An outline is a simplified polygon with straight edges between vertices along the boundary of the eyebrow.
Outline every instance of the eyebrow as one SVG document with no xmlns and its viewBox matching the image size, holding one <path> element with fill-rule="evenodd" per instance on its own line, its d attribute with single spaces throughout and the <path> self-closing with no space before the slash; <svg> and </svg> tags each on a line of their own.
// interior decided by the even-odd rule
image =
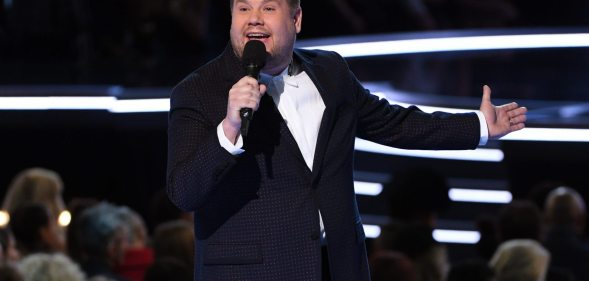
<svg viewBox="0 0 589 281">
<path fill-rule="evenodd" d="M 235 4 L 239 3 L 250 4 L 249 1 L 250 0 L 236 0 L 235 3 Z M 262 3 L 262 4 L 266 4 L 270 2 L 280 2 L 277 0 L 263 0 Z"/>
</svg>

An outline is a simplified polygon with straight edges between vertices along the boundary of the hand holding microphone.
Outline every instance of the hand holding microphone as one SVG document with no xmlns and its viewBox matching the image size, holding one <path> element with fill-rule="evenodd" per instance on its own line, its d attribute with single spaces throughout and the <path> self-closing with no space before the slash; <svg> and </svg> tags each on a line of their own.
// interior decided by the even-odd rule
<svg viewBox="0 0 589 281">
<path fill-rule="evenodd" d="M 243 61 L 246 72 L 247 75 L 258 80 L 260 71 L 264 66 L 266 61 L 267 54 L 264 43 L 256 40 L 252 40 L 247 42 L 244 48 L 243 57 Z M 250 122 L 253 117 L 253 112 L 252 108 L 246 107 L 240 110 L 240 116 L 242 121 L 240 130 L 243 137 L 246 137 L 248 132 Z"/>
<path fill-rule="evenodd" d="M 260 70 L 264 67 L 266 61 L 267 53 L 263 42 L 255 40 L 251 40 L 246 43 L 243 54 L 243 66 L 246 71 L 247 76 L 242 78 L 233 86 L 229 92 L 229 96 L 227 116 L 223 123 L 223 127 L 226 137 L 231 141 L 235 142 L 239 133 L 244 137 L 247 137 L 249 126 L 253 116 L 253 112 L 258 108 L 261 97 L 266 92 L 266 86 L 258 83 Z"/>
</svg>

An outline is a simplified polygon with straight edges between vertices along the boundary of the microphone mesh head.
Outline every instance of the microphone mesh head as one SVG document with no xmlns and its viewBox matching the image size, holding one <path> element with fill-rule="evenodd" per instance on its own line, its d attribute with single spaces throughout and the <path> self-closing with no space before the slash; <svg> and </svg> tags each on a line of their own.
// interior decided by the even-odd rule
<svg viewBox="0 0 589 281">
<path fill-rule="evenodd" d="M 263 42 L 256 40 L 251 40 L 246 43 L 244 48 L 243 57 L 243 61 L 244 65 L 253 65 L 260 69 L 265 65 L 267 54 L 265 46 Z"/>
</svg>

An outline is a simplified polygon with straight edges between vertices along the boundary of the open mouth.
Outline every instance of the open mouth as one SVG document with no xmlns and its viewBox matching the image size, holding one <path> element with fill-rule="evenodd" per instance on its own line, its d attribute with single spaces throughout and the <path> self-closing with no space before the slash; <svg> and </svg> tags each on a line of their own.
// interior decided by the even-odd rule
<svg viewBox="0 0 589 281">
<path fill-rule="evenodd" d="M 256 32 L 254 33 L 249 33 L 245 36 L 249 39 L 252 40 L 262 40 L 270 37 L 270 35 L 265 33 Z"/>
</svg>

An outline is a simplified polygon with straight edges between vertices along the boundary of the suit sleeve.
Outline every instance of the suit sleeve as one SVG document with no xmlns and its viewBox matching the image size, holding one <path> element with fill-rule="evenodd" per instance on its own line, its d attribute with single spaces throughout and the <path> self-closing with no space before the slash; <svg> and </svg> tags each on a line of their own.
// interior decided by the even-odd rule
<svg viewBox="0 0 589 281">
<path fill-rule="evenodd" d="M 235 163 L 237 159 L 220 145 L 216 131 L 216 124 L 206 118 L 204 107 L 196 97 L 200 96 L 195 91 L 207 88 L 198 87 L 195 82 L 184 81 L 173 90 L 170 101 L 170 108 L 168 128 L 168 158 L 166 191 L 171 201 L 180 208 L 186 211 L 194 211 L 207 201 L 207 197 Z"/>
<path fill-rule="evenodd" d="M 480 137 L 480 125 L 476 113 L 466 113 L 454 114 L 443 112 L 425 113 L 415 106 L 411 106 L 407 108 L 397 105 L 390 104 L 388 100 L 380 98 L 372 94 L 362 86 L 350 70 L 349 78 L 350 88 L 355 90 L 355 104 L 358 115 L 357 132 L 358 137 L 384 145 L 405 149 L 451 150 L 466 149 L 473 149 L 477 147 Z"/>
</svg>

